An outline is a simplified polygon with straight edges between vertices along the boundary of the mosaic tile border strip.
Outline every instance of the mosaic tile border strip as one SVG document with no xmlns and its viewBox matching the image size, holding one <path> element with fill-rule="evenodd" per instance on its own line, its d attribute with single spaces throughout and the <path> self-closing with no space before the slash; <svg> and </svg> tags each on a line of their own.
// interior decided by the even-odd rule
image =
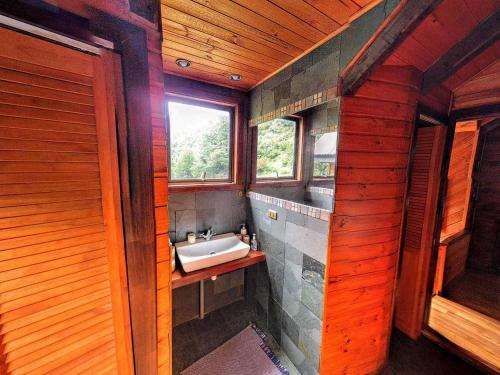
<svg viewBox="0 0 500 375">
<path fill-rule="evenodd" d="M 312 136 L 314 136 L 327 133 L 336 132 L 338 131 L 338 126 L 337 124 L 326 127 L 314 129 L 311 129 L 309 133 Z"/>
<path fill-rule="evenodd" d="M 337 97 L 337 86 L 336 86 L 326 89 L 300 100 L 290 104 L 282 107 L 258 117 L 249 120 L 249 126 L 253 127 L 265 122 L 278 118 L 294 114 L 301 111 L 327 102 Z"/>
<path fill-rule="evenodd" d="M 333 197 L 334 193 L 334 189 L 321 187 L 315 186 L 310 186 L 308 187 L 307 187 L 306 191 L 316 193 L 318 193 L 331 196 Z"/>
<path fill-rule="evenodd" d="M 294 212 L 315 218 L 325 221 L 329 221 L 331 211 L 298 203 L 262 194 L 249 191 L 246 195 L 248 198 L 253 199 L 277 206 Z"/>
</svg>

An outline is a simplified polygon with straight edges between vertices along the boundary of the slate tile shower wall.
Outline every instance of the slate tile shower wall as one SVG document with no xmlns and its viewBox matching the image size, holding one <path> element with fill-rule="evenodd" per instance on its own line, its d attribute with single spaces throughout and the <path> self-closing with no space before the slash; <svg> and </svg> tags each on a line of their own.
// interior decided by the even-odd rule
<svg viewBox="0 0 500 375">
<path fill-rule="evenodd" d="M 360 49 L 397 5 L 398 0 L 385 0 L 353 22 L 347 29 L 331 39 L 252 90 L 250 94 L 250 119 L 254 119 L 291 104 L 338 85 L 339 75 Z"/>
<path fill-rule="evenodd" d="M 214 227 L 217 233 L 221 234 L 231 232 L 239 232 L 239 227 L 246 219 L 246 200 L 243 192 L 237 191 L 206 191 L 202 192 L 177 192 L 169 194 L 169 235 L 173 242 L 185 241 L 189 232 L 197 233 L 206 230 L 210 227 Z"/>
<path fill-rule="evenodd" d="M 318 374 L 322 324 L 323 298 L 328 228 L 328 221 L 318 219 L 285 209 L 272 204 L 248 198 L 247 212 L 251 232 L 257 234 L 260 248 L 266 252 L 266 262 L 247 269 L 247 300 L 255 306 L 258 324 L 270 332 L 297 368 L 303 374 Z M 278 220 L 272 220 L 267 217 L 268 208 L 278 212 Z"/>
</svg>

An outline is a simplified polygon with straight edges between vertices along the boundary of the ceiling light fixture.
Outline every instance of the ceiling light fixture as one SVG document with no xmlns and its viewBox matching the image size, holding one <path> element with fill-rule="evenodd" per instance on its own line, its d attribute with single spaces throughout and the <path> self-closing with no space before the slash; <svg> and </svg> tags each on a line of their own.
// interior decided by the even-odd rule
<svg viewBox="0 0 500 375">
<path fill-rule="evenodd" d="M 241 79 L 241 75 L 239 74 L 231 74 L 229 77 L 230 80 L 235 81 L 240 81 Z"/>
<path fill-rule="evenodd" d="M 182 68 L 187 68 L 191 66 L 191 61 L 190 61 L 186 59 L 177 59 L 176 62 L 177 65 Z"/>
</svg>

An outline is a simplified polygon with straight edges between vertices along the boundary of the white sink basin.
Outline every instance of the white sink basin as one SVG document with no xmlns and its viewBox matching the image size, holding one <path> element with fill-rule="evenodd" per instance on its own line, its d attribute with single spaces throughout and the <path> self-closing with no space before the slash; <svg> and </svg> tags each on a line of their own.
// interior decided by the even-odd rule
<svg viewBox="0 0 500 375">
<path fill-rule="evenodd" d="M 208 242 L 204 239 L 197 239 L 195 244 L 191 244 L 187 241 L 176 243 L 176 250 L 180 261 L 185 272 L 190 272 L 209 267 L 228 262 L 237 259 L 245 257 L 248 253 L 250 248 L 249 245 L 239 240 L 237 236 L 233 233 L 225 234 L 214 236 Z"/>
</svg>

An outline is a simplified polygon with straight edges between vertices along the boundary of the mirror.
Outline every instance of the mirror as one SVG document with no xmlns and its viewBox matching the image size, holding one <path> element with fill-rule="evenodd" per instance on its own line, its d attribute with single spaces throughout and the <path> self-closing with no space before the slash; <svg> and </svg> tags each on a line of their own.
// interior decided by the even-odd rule
<svg viewBox="0 0 500 375">
<path fill-rule="evenodd" d="M 252 129 L 254 164 L 250 191 L 327 210 L 333 211 L 335 179 L 337 159 L 338 123 L 338 99 L 308 109 L 291 116 L 274 119 L 260 124 Z"/>
</svg>

